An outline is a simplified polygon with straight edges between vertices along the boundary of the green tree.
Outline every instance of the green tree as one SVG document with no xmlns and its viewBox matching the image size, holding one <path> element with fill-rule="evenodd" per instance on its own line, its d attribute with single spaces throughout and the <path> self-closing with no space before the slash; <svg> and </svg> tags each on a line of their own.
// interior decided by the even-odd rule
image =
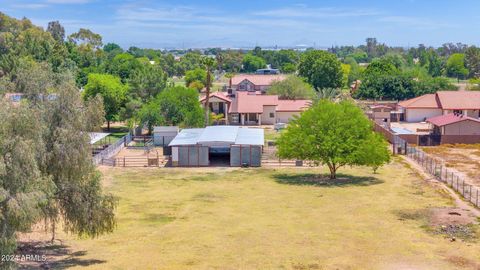
<svg viewBox="0 0 480 270">
<path fill-rule="evenodd" d="M 155 99 L 145 104 L 139 112 L 137 116 L 141 123 L 146 124 L 149 128 L 159 124 L 164 125 L 176 125 L 184 127 L 199 127 L 203 126 L 205 118 L 204 112 L 199 102 L 198 103 L 199 97 L 198 92 L 192 89 L 181 86 L 174 87 L 170 87 L 161 92 Z"/>
<path fill-rule="evenodd" d="M 310 160 L 318 164 L 323 164 L 329 167 L 330 173 L 330 178 L 335 180 L 338 168 L 348 165 L 366 165 L 371 166 L 377 158 L 377 156 L 370 156 L 368 159 L 361 153 L 365 151 L 363 145 L 367 144 L 371 144 L 374 139 L 372 128 L 370 122 L 359 108 L 352 103 L 347 101 L 343 101 L 339 103 L 335 103 L 326 100 L 322 100 L 307 111 L 303 112 L 299 118 L 291 121 L 287 128 L 277 141 L 278 155 L 282 158 L 292 158 L 306 160 Z M 382 146 L 377 144 L 377 147 L 386 147 Z"/>
<path fill-rule="evenodd" d="M 0 255 L 12 255 L 17 248 L 16 236 L 17 232 L 26 232 L 43 217 L 43 207 L 47 204 L 49 194 L 54 186 L 52 179 L 42 173 L 38 161 L 38 157 L 44 157 L 45 151 L 41 142 L 43 124 L 38 113 L 34 113 L 25 105 L 15 107 L 0 99 L 0 117 L 2 121 L 0 128 L 0 229 Z M 13 269 L 13 263 L 2 260 L 0 264 L 1 269 Z"/>
<path fill-rule="evenodd" d="M 469 76 L 472 77 L 480 77 L 480 48 L 474 47 L 476 46 L 471 46 L 466 50 L 465 55 L 465 65 L 469 72 Z"/>
<path fill-rule="evenodd" d="M 315 50 L 311 50 L 304 53 L 301 57 L 298 68 L 299 75 L 305 78 L 307 82 L 311 84 L 317 91 L 323 88 L 338 88 L 342 86 L 342 80 L 343 76 L 342 71 L 341 64 L 334 54 L 325 51 Z"/>
<path fill-rule="evenodd" d="M 280 99 L 288 99 L 292 100 L 299 99 L 311 99 L 315 96 L 315 92 L 311 86 L 300 78 L 296 76 L 292 75 L 281 81 L 276 81 L 272 83 L 272 86 L 268 89 L 267 93 L 273 95 L 278 95 Z"/>
<path fill-rule="evenodd" d="M 358 158 L 361 164 L 372 167 L 374 173 L 376 173 L 379 168 L 390 161 L 390 152 L 388 148 L 389 147 L 388 143 L 383 136 L 377 133 L 371 133 L 369 138 L 367 143 L 362 144 L 358 152 Z"/>
<path fill-rule="evenodd" d="M 82 44 L 85 45 L 90 46 L 93 48 L 97 49 L 101 47 L 103 43 L 102 44 L 102 39 L 101 35 L 95 33 L 88 29 L 81 28 L 78 32 L 73 33 L 68 37 L 69 41 L 74 43 L 78 45 Z"/>
<path fill-rule="evenodd" d="M 184 81 L 185 79 L 185 85 L 188 87 L 197 89 L 199 91 L 206 85 L 207 77 L 207 73 L 204 69 L 199 67 L 192 70 L 187 71 L 185 74 Z M 199 90 L 198 88 L 200 84 L 202 86 Z M 191 84 L 195 83 L 195 85 Z"/>
<path fill-rule="evenodd" d="M 124 85 L 120 80 L 120 78 L 107 74 L 97 74 L 93 73 L 88 75 L 88 82 L 85 86 L 84 95 L 84 99 L 87 100 L 98 95 L 100 95 L 103 99 L 105 111 L 105 117 L 107 121 L 107 126 L 110 130 L 110 123 L 113 121 L 118 119 L 119 113 L 126 100 L 126 95 L 128 90 L 128 86 Z"/>
<path fill-rule="evenodd" d="M 246 54 L 243 58 L 242 62 L 243 66 L 243 71 L 248 72 L 254 72 L 259 69 L 265 68 L 266 67 L 266 63 L 264 59 L 260 57 L 250 54 Z"/>
<path fill-rule="evenodd" d="M 156 96 L 163 90 L 166 88 L 167 81 L 167 77 L 159 65 L 153 65 L 148 62 L 140 68 L 133 71 L 128 81 L 130 86 L 130 93 L 134 98 L 138 98 L 145 102 L 146 101 Z"/>
<path fill-rule="evenodd" d="M 465 67 L 465 54 L 457 53 L 453 53 L 448 59 L 446 65 L 446 72 L 447 76 L 453 77 L 458 79 L 462 78 L 462 79 L 467 77 L 469 70 Z"/>
<path fill-rule="evenodd" d="M 65 38 L 65 30 L 63 26 L 61 25 L 59 21 L 52 21 L 48 23 L 47 32 L 49 32 L 55 40 L 59 42 L 63 42 Z"/>
<path fill-rule="evenodd" d="M 45 123 L 44 140 L 46 152 L 45 165 L 42 169 L 45 175 L 49 176 L 55 184 L 55 188 L 48 198 L 48 203 L 44 209 L 45 214 L 52 224 L 53 240 L 55 236 L 55 224 L 61 220 L 65 231 L 82 236 L 96 237 L 102 234 L 113 231 L 115 225 L 114 212 L 116 205 L 116 200 L 110 195 L 103 193 L 101 183 L 101 175 L 92 162 L 91 155 L 90 138 L 87 132 L 91 129 L 99 129 L 99 125 L 103 117 L 103 112 L 99 106 L 100 99 L 94 98 L 84 103 L 78 90 L 73 86 L 73 82 L 69 82 L 62 85 L 57 91 L 57 98 L 52 101 L 45 101 L 43 117 Z"/>
</svg>

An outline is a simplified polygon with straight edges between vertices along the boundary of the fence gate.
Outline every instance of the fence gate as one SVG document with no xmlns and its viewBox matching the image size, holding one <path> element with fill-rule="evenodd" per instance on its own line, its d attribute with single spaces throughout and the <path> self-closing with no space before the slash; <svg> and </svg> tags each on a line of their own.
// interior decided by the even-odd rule
<svg viewBox="0 0 480 270">
<path fill-rule="evenodd" d="M 419 135 L 419 145 L 422 146 L 435 146 L 440 145 L 441 141 L 441 135 Z"/>
</svg>

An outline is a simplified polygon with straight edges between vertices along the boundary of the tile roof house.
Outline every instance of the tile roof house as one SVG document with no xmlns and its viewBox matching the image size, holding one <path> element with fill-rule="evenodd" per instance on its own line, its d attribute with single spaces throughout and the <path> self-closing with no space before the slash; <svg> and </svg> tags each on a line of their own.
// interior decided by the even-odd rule
<svg viewBox="0 0 480 270">
<path fill-rule="evenodd" d="M 461 114 L 477 119 L 480 118 L 480 92 L 476 91 L 439 91 L 434 94 L 428 94 L 411 99 L 399 102 L 398 106 L 400 110 L 403 110 L 405 122 L 421 122 L 433 117 L 452 113 Z"/>
<path fill-rule="evenodd" d="M 255 92 L 246 92 L 240 91 L 234 96 L 229 96 L 225 93 L 212 93 L 209 99 L 210 106 L 210 110 L 217 114 L 224 114 L 225 118 L 224 120 L 226 124 L 237 125 L 260 125 L 264 124 L 271 125 L 277 123 L 287 123 L 296 115 L 298 115 L 312 105 L 310 100 L 279 100 L 278 95 L 262 95 Z M 206 97 L 201 97 L 200 102 L 204 103 Z"/>
<path fill-rule="evenodd" d="M 229 89 L 231 89 L 231 93 L 234 94 L 238 91 L 260 91 L 261 93 L 265 93 L 267 89 L 271 86 L 273 82 L 277 81 L 281 81 L 287 78 L 285 75 L 277 74 L 272 75 L 254 74 L 239 74 L 230 79 L 229 85 Z"/>
</svg>

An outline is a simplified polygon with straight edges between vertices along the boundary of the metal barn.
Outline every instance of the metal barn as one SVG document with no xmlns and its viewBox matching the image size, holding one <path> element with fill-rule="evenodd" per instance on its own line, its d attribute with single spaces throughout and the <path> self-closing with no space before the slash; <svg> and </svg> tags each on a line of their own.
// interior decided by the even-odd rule
<svg viewBox="0 0 480 270">
<path fill-rule="evenodd" d="M 246 128 L 235 126 L 211 126 L 206 128 L 190 129 L 184 129 L 171 141 L 169 145 L 172 149 L 172 166 L 190 167 L 222 165 L 233 166 L 248 166 L 257 167 L 261 166 L 261 159 L 264 142 L 264 131 L 260 128 Z"/>
</svg>

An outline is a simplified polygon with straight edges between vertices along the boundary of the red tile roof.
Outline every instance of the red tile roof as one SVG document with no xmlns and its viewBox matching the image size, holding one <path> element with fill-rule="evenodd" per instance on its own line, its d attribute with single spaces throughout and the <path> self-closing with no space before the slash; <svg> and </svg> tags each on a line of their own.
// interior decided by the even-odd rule
<svg viewBox="0 0 480 270">
<path fill-rule="evenodd" d="M 276 111 L 285 112 L 293 112 L 302 111 L 310 107 L 311 105 L 311 101 L 309 100 L 278 100 L 278 107 L 277 105 Z"/>
<path fill-rule="evenodd" d="M 233 102 L 230 112 L 235 113 L 263 113 L 263 106 L 276 106 L 278 103 L 278 95 L 258 95 L 251 93 L 238 91 L 236 94 L 235 102 Z"/>
<path fill-rule="evenodd" d="M 440 108 L 439 105 L 436 95 L 437 94 L 427 94 L 415 98 L 399 102 L 399 104 L 398 105 L 404 108 Z"/>
<path fill-rule="evenodd" d="M 439 127 L 459 122 L 464 121 L 472 121 L 480 123 L 480 120 L 470 117 L 462 115 L 455 114 L 451 114 L 443 115 L 430 118 L 429 117 L 426 121 L 433 124 L 434 125 Z"/>
<path fill-rule="evenodd" d="M 237 85 L 242 82 L 242 81 L 247 80 L 254 84 L 254 85 L 261 86 L 267 86 L 271 85 L 274 81 L 280 81 L 286 79 L 286 75 L 277 75 L 279 74 L 273 75 L 272 75 L 250 74 L 241 74 L 234 76 L 231 80 L 231 84 L 233 85 Z"/>
<path fill-rule="evenodd" d="M 215 97 L 219 98 L 219 99 L 223 100 L 228 103 L 231 103 L 232 101 L 229 97 L 225 96 L 227 95 L 221 92 L 213 92 L 215 93 L 210 93 L 210 98 Z M 202 102 L 206 99 L 206 95 L 202 97 L 200 97 L 200 102 Z"/>
<path fill-rule="evenodd" d="M 435 94 L 428 94 L 411 99 L 399 102 L 399 106 L 406 108 L 438 108 L 446 110 L 464 110 L 468 109 L 471 110 L 480 109 L 480 91 L 439 91 Z"/>
<path fill-rule="evenodd" d="M 438 91 L 437 94 L 442 109 L 448 110 L 463 109 L 480 109 L 480 91 Z"/>
</svg>

